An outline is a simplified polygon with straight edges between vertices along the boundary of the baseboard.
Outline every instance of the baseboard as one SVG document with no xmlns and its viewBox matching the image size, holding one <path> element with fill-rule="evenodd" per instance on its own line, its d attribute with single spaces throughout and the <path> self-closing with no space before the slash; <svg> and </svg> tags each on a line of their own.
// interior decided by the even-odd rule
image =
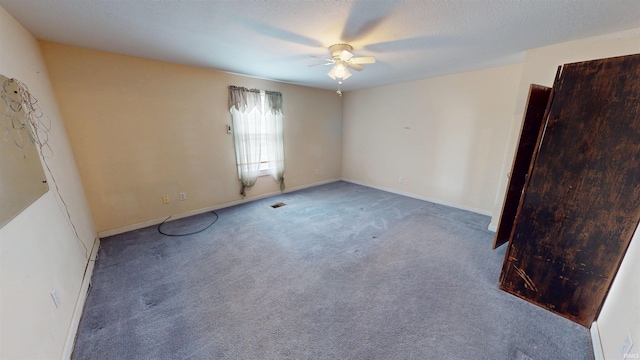
<svg viewBox="0 0 640 360">
<path fill-rule="evenodd" d="M 308 188 L 340 181 L 342 179 L 331 179 L 323 181 L 285 189 L 284 192 L 277 191 L 246 198 L 218 204 L 208 207 L 171 215 L 171 219 L 174 220 L 204 213 L 228 207 L 250 202 L 267 198 L 279 195 L 283 193 L 287 193 L 297 191 Z M 167 219 L 167 217 L 162 217 L 143 222 L 130 225 L 110 230 L 103 231 L 98 233 L 98 237 L 102 238 L 136 230 L 151 226 L 158 225 Z"/>
<path fill-rule="evenodd" d="M 497 230 L 497 224 L 496 224 L 492 222 L 488 225 L 488 230 L 495 233 Z"/>
<path fill-rule="evenodd" d="M 66 341 L 61 359 L 64 360 L 69 360 L 71 357 L 75 343 L 75 339 L 85 303 L 92 276 L 99 247 L 100 241 L 98 237 L 96 237 L 92 246 L 90 255 L 86 265 L 81 286 L 76 302 L 67 335 Z"/>
<path fill-rule="evenodd" d="M 413 198 L 434 203 L 446 206 L 463 210 L 469 211 L 483 215 L 490 216 L 492 215 L 492 212 L 487 210 L 470 207 L 437 199 L 432 198 L 419 195 L 412 193 L 400 191 L 395 189 L 378 186 L 365 183 L 351 179 L 344 178 L 341 180 L 348 182 L 392 193 Z"/>
<path fill-rule="evenodd" d="M 597 321 L 594 321 L 591 326 L 590 331 L 590 332 L 593 348 L 595 360 L 605 360 L 604 354 L 600 337 Z"/>
</svg>

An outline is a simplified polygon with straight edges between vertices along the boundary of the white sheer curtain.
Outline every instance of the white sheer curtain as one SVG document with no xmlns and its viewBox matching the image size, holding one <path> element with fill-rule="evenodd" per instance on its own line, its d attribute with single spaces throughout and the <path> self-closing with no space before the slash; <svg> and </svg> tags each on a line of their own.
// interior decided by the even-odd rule
<svg viewBox="0 0 640 360">
<path fill-rule="evenodd" d="M 283 120 L 284 116 L 282 108 L 283 101 L 281 92 L 265 92 L 266 106 L 265 118 L 266 138 L 266 143 L 268 154 L 269 170 L 272 177 L 279 182 L 281 191 L 284 191 L 284 155 L 283 132 Z"/>
<path fill-rule="evenodd" d="M 243 88 L 233 87 L 229 87 L 229 95 L 230 111 L 232 115 L 232 122 L 237 165 L 239 178 L 241 183 L 241 196 L 246 196 L 245 189 L 254 185 L 259 174 L 260 162 L 261 155 L 260 138 L 261 120 L 262 116 L 261 111 L 261 96 L 259 90 L 250 90 Z"/>
<path fill-rule="evenodd" d="M 245 189 L 254 185 L 260 173 L 261 162 L 265 151 L 269 170 L 273 178 L 280 183 L 280 189 L 284 191 L 284 162 L 283 129 L 282 93 L 265 91 L 263 104 L 260 90 L 229 86 L 229 103 L 232 120 L 237 165 L 239 178 L 241 183 L 241 196 L 246 196 Z"/>
</svg>

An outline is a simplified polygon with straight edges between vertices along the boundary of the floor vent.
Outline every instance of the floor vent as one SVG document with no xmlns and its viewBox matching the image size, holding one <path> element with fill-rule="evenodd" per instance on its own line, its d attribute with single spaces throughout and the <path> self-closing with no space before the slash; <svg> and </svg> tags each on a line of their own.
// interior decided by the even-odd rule
<svg viewBox="0 0 640 360">
<path fill-rule="evenodd" d="M 271 205 L 272 208 L 277 208 L 287 205 L 284 203 L 281 202 Z"/>
</svg>

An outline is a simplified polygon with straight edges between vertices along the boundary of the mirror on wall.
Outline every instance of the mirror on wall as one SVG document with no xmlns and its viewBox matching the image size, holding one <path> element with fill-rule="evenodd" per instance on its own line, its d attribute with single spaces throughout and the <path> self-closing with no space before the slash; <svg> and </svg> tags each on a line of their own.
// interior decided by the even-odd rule
<svg viewBox="0 0 640 360">
<path fill-rule="evenodd" d="M 22 100 L 25 93 L 16 80 L 0 75 L 0 163 L 0 228 L 3 227 L 41 196 L 46 193 L 49 189 L 38 151 L 39 147 L 32 127 L 26 114 Z"/>
</svg>

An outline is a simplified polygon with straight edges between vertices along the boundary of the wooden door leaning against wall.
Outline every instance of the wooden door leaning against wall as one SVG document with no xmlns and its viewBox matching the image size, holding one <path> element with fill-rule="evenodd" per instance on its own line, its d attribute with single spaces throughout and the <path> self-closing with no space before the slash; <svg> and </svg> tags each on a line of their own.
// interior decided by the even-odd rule
<svg viewBox="0 0 640 360">
<path fill-rule="evenodd" d="M 501 276 L 501 289 L 527 300 L 587 327 L 596 319 L 640 219 L 640 54 L 564 65 L 557 76 L 538 147 L 515 218 Z"/>
<path fill-rule="evenodd" d="M 502 212 L 494 240 L 493 249 L 495 249 L 509 241 L 524 188 L 536 150 L 538 146 L 538 142 L 542 134 L 545 111 L 549 102 L 551 94 L 551 88 L 531 83 L 529 91 L 526 110 L 523 118 L 523 122 L 518 143 L 509 178 L 509 182 L 502 208 Z"/>
</svg>

